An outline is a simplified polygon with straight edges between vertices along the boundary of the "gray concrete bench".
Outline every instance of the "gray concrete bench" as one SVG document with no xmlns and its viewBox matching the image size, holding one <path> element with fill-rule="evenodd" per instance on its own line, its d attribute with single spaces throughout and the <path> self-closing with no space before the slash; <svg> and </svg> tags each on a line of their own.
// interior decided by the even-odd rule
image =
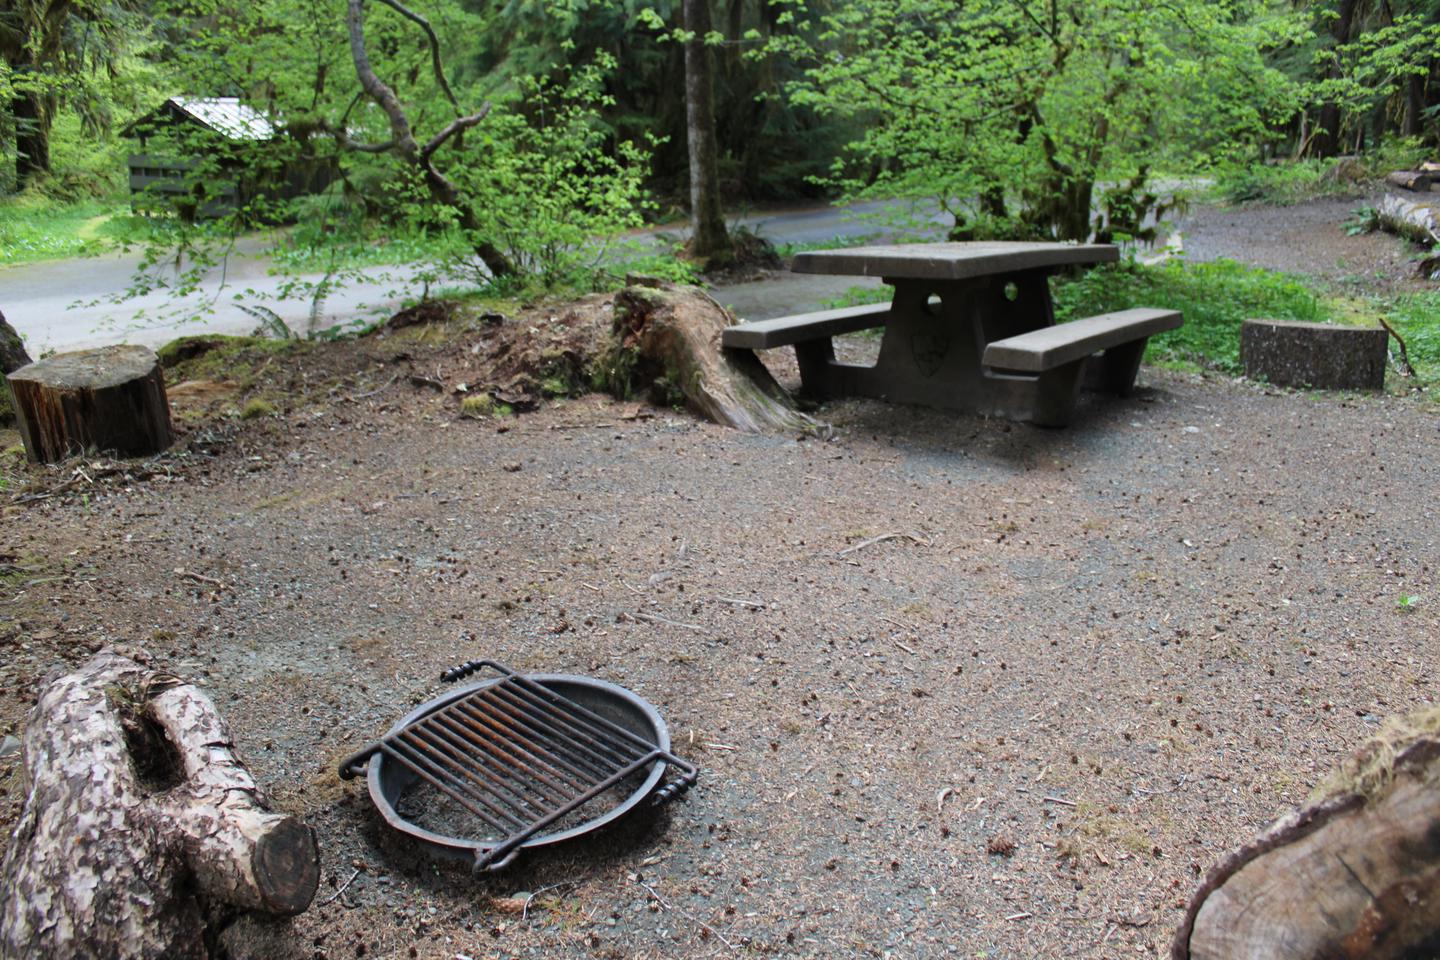
<svg viewBox="0 0 1440 960">
<path fill-rule="evenodd" d="M 726 328 L 722 333 L 722 348 L 756 350 L 794 345 L 803 384 L 809 388 L 821 382 L 835 359 L 832 337 L 885 326 L 891 309 L 888 302 L 807 313 L 761 321 L 742 323 Z"/>
<path fill-rule="evenodd" d="M 726 328 L 722 334 L 722 347 L 738 349 L 766 349 L 802 343 L 884 326 L 890 307 L 889 302 L 807 313 L 761 321 L 743 323 Z"/>
<path fill-rule="evenodd" d="M 1045 327 L 988 343 L 982 359 L 990 377 L 1038 379 L 1038 392 L 1032 422 L 1044 425 L 1063 426 L 1070 420 L 1082 379 L 1091 387 L 1127 396 L 1132 390 L 1149 336 L 1181 327 L 1183 318 L 1178 311 L 1152 308 L 1136 308 Z M 1093 363 L 1089 358 L 1101 354 Z"/>
</svg>

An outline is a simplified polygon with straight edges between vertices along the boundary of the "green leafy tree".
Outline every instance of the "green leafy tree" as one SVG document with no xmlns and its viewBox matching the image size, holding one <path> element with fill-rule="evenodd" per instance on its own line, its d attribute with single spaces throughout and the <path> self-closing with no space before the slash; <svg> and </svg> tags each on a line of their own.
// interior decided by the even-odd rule
<svg viewBox="0 0 1440 960">
<path fill-rule="evenodd" d="M 1297 152 L 1324 158 L 1381 139 L 1390 134 L 1435 140 L 1437 112 L 1430 93 L 1440 46 L 1440 3 L 1435 0 L 1336 0 L 1312 5 L 1310 12 L 1317 22 L 1314 42 L 1306 46 L 1314 71 L 1309 90 L 1312 109 L 1303 114 Z"/>
<path fill-rule="evenodd" d="M 427 0 L 423 6 L 388 0 L 303 4 L 296 0 L 264 0 L 243 4 L 219 0 L 174 0 L 160 26 L 175 80 L 184 90 L 237 97 L 264 113 L 278 135 L 217 146 L 205 132 L 183 127 L 167 130 L 161 152 L 187 159 L 185 203 L 224 214 L 207 222 L 158 224 L 138 293 L 162 283 L 179 293 L 191 293 L 206 270 L 227 254 L 236 234 L 257 224 L 299 222 L 299 228 L 276 242 L 308 249 L 281 257 L 281 267 L 293 276 L 283 293 L 319 299 L 358 270 L 365 244 L 377 235 L 424 238 L 405 279 L 422 284 L 463 278 L 483 282 L 534 275 L 547 284 L 594 280 L 606 239 L 638 223 L 648 158 L 644 146 L 613 139 L 598 115 L 611 104 L 603 87 L 614 60 L 598 53 L 589 64 L 541 78 L 522 78 L 483 97 L 477 83 L 453 80 L 446 65 L 477 21 L 451 0 Z M 334 166 L 340 179 L 324 196 L 288 199 L 263 189 L 246 191 L 233 210 L 217 209 L 214 198 L 232 196 L 235 180 L 263 184 L 299 161 Z M 191 265 L 181 276 L 165 268 L 179 257 Z"/>
<path fill-rule="evenodd" d="M 0 152 L 14 151 L 14 185 L 22 188 L 51 169 L 51 132 L 58 110 L 67 105 L 79 115 L 89 133 L 98 135 L 110 130 L 111 106 L 103 84 L 95 78 L 113 77 L 135 38 L 143 35 L 131 3 L 126 0 L 0 0 Z"/>
<path fill-rule="evenodd" d="M 806 77 L 791 86 L 791 97 L 826 114 L 854 119 L 866 128 L 833 171 L 831 181 L 852 196 L 895 196 L 932 199 L 954 218 L 953 238 L 1015 235 L 1071 239 L 1138 228 L 1145 206 L 1157 202 L 1144 191 L 1156 163 L 1212 159 L 1265 132 L 1267 122 L 1294 112 L 1294 85 L 1263 61 L 1263 51 L 1294 32 L 1287 19 L 1272 16 L 1262 4 L 1211 0 L 1182 0 L 1157 6 L 1143 0 L 852 0 L 806 29 L 776 40 L 791 56 L 806 59 Z M 1091 222 L 1096 203 L 1111 211 Z"/>
</svg>

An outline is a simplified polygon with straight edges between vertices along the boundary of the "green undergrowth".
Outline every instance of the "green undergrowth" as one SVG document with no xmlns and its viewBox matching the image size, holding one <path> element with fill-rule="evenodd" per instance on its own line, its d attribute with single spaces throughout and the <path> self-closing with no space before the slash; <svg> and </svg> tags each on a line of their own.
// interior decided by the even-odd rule
<svg viewBox="0 0 1440 960">
<path fill-rule="evenodd" d="M 1304 278 L 1224 260 L 1187 263 L 1175 261 L 1153 266 L 1125 263 L 1097 268 L 1074 277 L 1059 277 L 1052 281 L 1058 322 L 1141 306 L 1172 308 L 1183 312 L 1183 327 L 1151 338 L 1146 361 L 1188 368 L 1208 368 L 1232 375 L 1240 374 L 1240 331 L 1243 320 L 1259 318 L 1374 326 L 1383 318 L 1404 338 L 1410 360 L 1422 385 L 1440 379 L 1440 292 L 1423 292 L 1387 298 L 1340 297 L 1324 292 Z M 856 286 L 823 305 L 832 308 L 887 301 L 894 291 L 888 286 Z"/>
<path fill-rule="evenodd" d="M 1097 268 L 1072 279 L 1062 278 L 1053 283 L 1057 322 L 1134 307 L 1160 307 L 1181 310 L 1185 322 L 1181 328 L 1151 338 L 1146 361 L 1188 364 L 1216 369 L 1229 374 L 1240 374 L 1240 330 L 1243 320 L 1259 318 L 1316 322 L 1340 322 L 1351 318 L 1338 302 L 1324 297 L 1299 278 L 1225 260 L 1191 263 L 1173 261 L 1152 267 L 1127 263 Z"/>
<path fill-rule="evenodd" d="M 0 200 L 0 266 L 90 255 L 109 248 L 132 229 L 132 216 L 126 203 L 119 200 L 93 200 L 64 204 L 40 195 L 28 193 Z"/>
</svg>

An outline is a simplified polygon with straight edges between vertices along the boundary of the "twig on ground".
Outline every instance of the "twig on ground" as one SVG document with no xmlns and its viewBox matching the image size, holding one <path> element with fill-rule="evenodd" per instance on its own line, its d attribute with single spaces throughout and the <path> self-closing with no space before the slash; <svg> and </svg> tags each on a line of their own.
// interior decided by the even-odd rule
<svg viewBox="0 0 1440 960">
<path fill-rule="evenodd" d="M 916 652 L 913 648 L 907 645 L 896 638 L 892 638 L 892 642 L 900 649 L 910 654 L 914 655 Z"/>
<path fill-rule="evenodd" d="M 718 930 L 706 922 L 685 911 L 674 906 L 660 896 L 655 889 L 643 881 L 635 878 L 634 883 L 642 888 L 663 908 L 674 912 L 697 924 L 703 929 L 713 935 L 732 950 L 739 949 L 739 946 L 727 938 Z"/>
<path fill-rule="evenodd" d="M 1043 802 L 1053 803 L 1069 807 L 1076 807 L 1077 803 L 1062 798 L 1050 796 L 1044 796 Z"/>
<path fill-rule="evenodd" d="M 767 609 L 765 604 L 740 599 L 716 596 L 715 599 L 720 602 L 755 609 Z"/>
<path fill-rule="evenodd" d="M 1410 362 L 1405 341 L 1396 329 L 1387 321 L 1383 315 L 1377 315 L 1378 322 L 1397 343 L 1400 355 L 1400 368 L 1402 375 L 1408 378 L 1415 378 L 1415 372 Z"/>
<path fill-rule="evenodd" d="M 376 395 L 383 391 L 398 380 L 398 374 L 390 377 L 386 382 L 376 389 L 360 394 L 350 395 L 343 398 L 347 401 L 354 402 Z"/>
<path fill-rule="evenodd" d="M 1027 911 L 1022 911 L 1005 917 L 1005 921 L 1017 921 L 1023 919 L 1031 918 L 1033 914 Z"/>
<path fill-rule="evenodd" d="M 843 557 L 876 544 L 890 540 L 901 538 L 909 539 L 913 543 L 924 546 L 933 546 L 933 541 L 925 539 L 915 534 L 898 531 L 893 531 L 860 542 L 839 552 L 836 556 Z"/>
<path fill-rule="evenodd" d="M 669 625 L 699 632 L 707 632 L 705 627 L 698 625 L 671 620 L 661 616 L 643 613 L 632 614 L 636 619 L 649 622 Z"/>
<path fill-rule="evenodd" d="M 193 581 L 199 583 L 213 586 L 219 589 L 229 589 L 229 585 L 220 580 L 179 568 L 177 568 L 174 573 L 181 578 Z"/>
<path fill-rule="evenodd" d="M 348 888 L 363 870 L 357 868 L 347 880 L 329 897 L 320 903 L 321 906 L 327 905 L 338 899 Z"/>
<path fill-rule="evenodd" d="M 543 887 L 529 894 L 524 903 L 522 910 L 522 922 L 528 920 L 528 912 L 530 904 L 540 895 L 560 888 L 577 886 L 580 881 L 576 880 L 563 881 Z"/>
</svg>

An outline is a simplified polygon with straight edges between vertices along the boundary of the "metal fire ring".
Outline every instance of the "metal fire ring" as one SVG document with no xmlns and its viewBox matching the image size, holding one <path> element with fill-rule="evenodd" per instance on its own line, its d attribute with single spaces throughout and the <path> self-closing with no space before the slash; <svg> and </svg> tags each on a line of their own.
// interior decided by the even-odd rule
<svg viewBox="0 0 1440 960">
<path fill-rule="evenodd" d="M 654 706 L 626 688 L 597 678 L 563 674 L 518 674 L 490 661 L 473 661 L 444 675 L 453 680 L 489 665 L 507 675 L 469 684 L 422 704 L 394 723 L 383 739 L 342 762 L 339 775 L 349 780 L 366 764 L 368 790 L 372 802 L 390 827 L 415 839 L 436 856 L 473 862 L 476 872 L 507 867 L 521 851 L 554 844 L 587 834 L 622 818 L 649 799 L 655 806 L 681 793 L 695 781 L 696 768 L 669 755 L 670 739 L 667 726 Z M 395 809 L 404 794 L 421 779 L 407 765 L 387 756 L 382 745 L 425 718 L 478 692 L 512 680 L 534 683 L 588 711 L 592 711 L 654 747 L 655 752 L 667 755 L 651 761 L 646 778 L 615 806 L 575 826 L 553 832 L 536 832 L 517 843 L 511 838 L 471 840 L 433 832 L 409 820 Z M 667 767 L 676 765 L 680 778 L 660 788 Z M 497 856 L 491 853 L 502 844 L 511 847 Z"/>
</svg>

